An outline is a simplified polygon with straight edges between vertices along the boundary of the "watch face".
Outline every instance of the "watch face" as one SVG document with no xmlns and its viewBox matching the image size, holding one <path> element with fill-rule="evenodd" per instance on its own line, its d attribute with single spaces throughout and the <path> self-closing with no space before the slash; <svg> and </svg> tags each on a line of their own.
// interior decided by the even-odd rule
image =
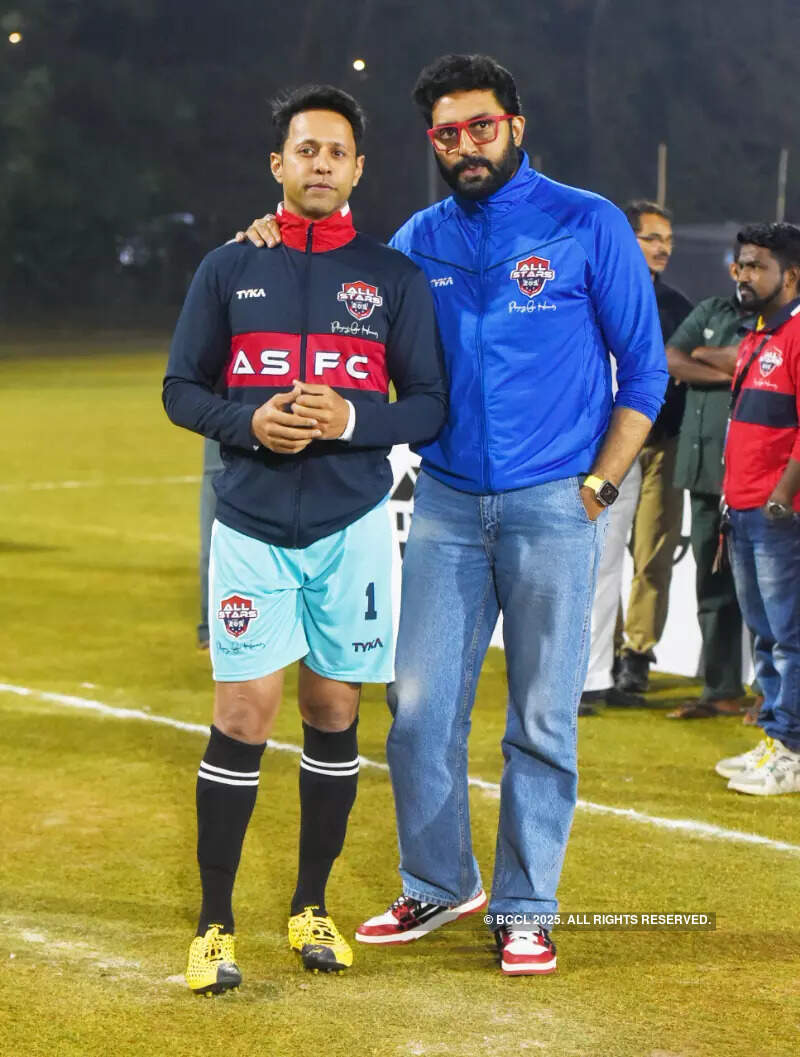
<svg viewBox="0 0 800 1057">
<path fill-rule="evenodd" d="M 790 517 L 793 513 L 792 508 L 771 499 L 767 504 L 767 509 L 768 515 L 774 519 L 781 519 Z"/>
<path fill-rule="evenodd" d="M 598 501 L 607 506 L 611 506 L 618 496 L 619 490 L 610 482 L 606 480 L 596 494 Z"/>
</svg>

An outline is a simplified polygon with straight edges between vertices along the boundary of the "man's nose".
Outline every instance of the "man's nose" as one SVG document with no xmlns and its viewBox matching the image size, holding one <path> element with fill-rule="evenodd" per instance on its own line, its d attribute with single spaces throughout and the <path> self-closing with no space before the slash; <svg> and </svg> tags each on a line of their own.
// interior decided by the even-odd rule
<svg viewBox="0 0 800 1057">
<path fill-rule="evenodd" d="M 329 172 L 331 169 L 330 159 L 324 154 L 321 151 L 316 157 L 314 166 L 316 171 L 325 172 Z"/>
<path fill-rule="evenodd" d="M 460 133 L 458 152 L 461 155 L 474 155 L 480 153 L 477 146 L 468 133 L 466 128 L 461 128 Z"/>
</svg>

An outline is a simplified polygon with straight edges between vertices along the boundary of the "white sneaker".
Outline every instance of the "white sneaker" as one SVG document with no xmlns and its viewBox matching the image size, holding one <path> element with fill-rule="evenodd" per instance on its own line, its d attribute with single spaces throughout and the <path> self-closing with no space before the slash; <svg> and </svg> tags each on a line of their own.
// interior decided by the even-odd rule
<svg viewBox="0 0 800 1057">
<path fill-rule="evenodd" d="M 715 766 L 716 773 L 725 778 L 732 778 L 746 771 L 750 770 L 758 764 L 762 757 L 771 751 L 773 743 L 773 738 L 765 737 L 751 750 L 742 754 L 720 760 Z"/>
<path fill-rule="evenodd" d="M 770 751 L 763 756 L 754 767 L 731 778 L 727 788 L 743 793 L 766 796 L 793 793 L 800 793 L 800 752 L 791 751 L 778 740 L 774 738 Z"/>
</svg>

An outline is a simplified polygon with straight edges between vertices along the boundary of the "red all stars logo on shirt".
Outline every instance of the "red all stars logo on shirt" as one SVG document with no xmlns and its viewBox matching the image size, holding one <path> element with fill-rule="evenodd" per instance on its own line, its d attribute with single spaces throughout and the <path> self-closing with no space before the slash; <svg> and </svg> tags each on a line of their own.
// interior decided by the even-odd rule
<svg viewBox="0 0 800 1057">
<path fill-rule="evenodd" d="M 778 367 L 783 363 L 783 356 L 782 351 L 775 347 L 767 347 L 759 357 L 759 366 L 762 376 L 767 377 Z"/>
<path fill-rule="evenodd" d="M 224 624 L 226 630 L 233 638 L 238 638 L 247 631 L 250 621 L 258 617 L 258 611 L 254 608 L 252 600 L 234 593 L 221 601 L 217 616 Z"/>
<path fill-rule="evenodd" d="M 348 311 L 354 318 L 360 321 L 370 317 L 375 308 L 383 306 L 383 299 L 380 295 L 377 287 L 362 281 L 342 283 L 342 287 L 337 296 L 337 301 L 345 303 Z"/>
<path fill-rule="evenodd" d="M 510 278 L 517 281 L 521 293 L 530 298 L 537 296 L 542 290 L 547 282 L 555 279 L 555 272 L 550 266 L 550 260 L 533 255 L 518 262 L 510 274 Z"/>
</svg>

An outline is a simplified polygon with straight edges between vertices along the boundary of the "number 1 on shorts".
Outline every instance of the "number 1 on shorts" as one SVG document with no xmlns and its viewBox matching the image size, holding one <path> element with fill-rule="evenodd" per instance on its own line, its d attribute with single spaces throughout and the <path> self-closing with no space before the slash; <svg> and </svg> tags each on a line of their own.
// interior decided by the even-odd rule
<svg viewBox="0 0 800 1057">
<path fill-rule="evenodd" d="M 375 587 L 374 582 L 370 582 L 366 589 L 367 604 L 367 609 L 364 616 L 364 620 L 373 620 L 377 619 L 377 611 L 375 607 Z"/>
</svg>

